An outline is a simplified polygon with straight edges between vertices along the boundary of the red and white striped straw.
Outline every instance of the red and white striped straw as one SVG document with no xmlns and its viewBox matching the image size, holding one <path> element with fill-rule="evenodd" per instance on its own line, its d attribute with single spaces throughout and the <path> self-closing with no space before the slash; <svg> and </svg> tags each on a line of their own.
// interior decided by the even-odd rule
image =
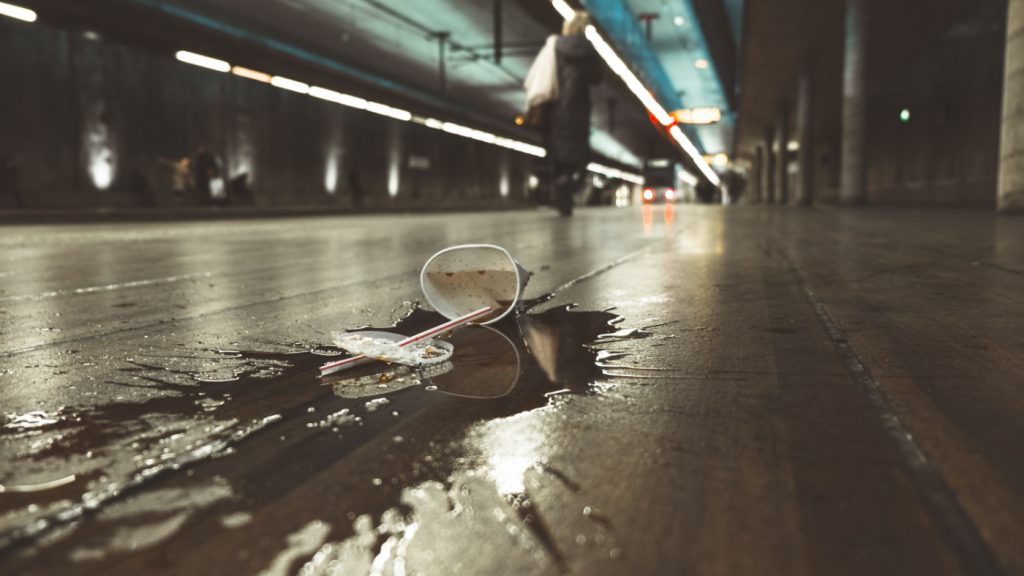
<svg viewBox="0 0 1024 576">
<path fill-rule="evenodd" d="M 419 333 L 398 342 L 399 348 L 416 342 L 454 329 L 462 325 L 470 322 L 493 311 L 494 307 L 488 306 L 449 321 L 435 327 Z M 358 362 L 370 359 L 365 355 L 360 354 L 340 361 L 326 364 L 320 367 L 321 374 L 328 371 L 334 372 L 347 367 Z"/>
</svg>

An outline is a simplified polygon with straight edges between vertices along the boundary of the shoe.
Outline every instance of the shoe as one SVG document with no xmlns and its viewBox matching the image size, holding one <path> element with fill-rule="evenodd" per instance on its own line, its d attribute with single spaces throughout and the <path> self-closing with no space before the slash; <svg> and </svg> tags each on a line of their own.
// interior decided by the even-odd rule
<svg viewBox="0 0 1024 576">
<path fill-rule="evenodd" d="M 573 198 L 572 194 L 564 191 L 558 195 L 556 203 L 559 213 L 562 217 L 571 217 L 573 213 Z"/>
</svg>

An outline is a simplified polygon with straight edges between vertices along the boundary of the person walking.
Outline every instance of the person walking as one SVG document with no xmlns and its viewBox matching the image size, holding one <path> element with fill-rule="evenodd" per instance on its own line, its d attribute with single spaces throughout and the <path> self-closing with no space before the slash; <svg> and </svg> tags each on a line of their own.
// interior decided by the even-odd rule
<svg viewBox="0 0 1024 576">
<path fill-rule="evenodd" d="M 584 11 L 577 11 L 574 17 L 564 23 L 562 33 L 555 42 L 556 70 L 558 86 L 558 98 L 547 103 L 544 118 L 546 142 L 552 169 L 553 200 L 561 215 L 567 217 L 572 215 L 574 194 L 582 186 L 590 156 L 590 122 L 591 110 L 590 87 L 601 80 L 601 63 L 599 57 L 585 36 L 586 29 L 590 24 L 589 15 Z"/>
</svg>

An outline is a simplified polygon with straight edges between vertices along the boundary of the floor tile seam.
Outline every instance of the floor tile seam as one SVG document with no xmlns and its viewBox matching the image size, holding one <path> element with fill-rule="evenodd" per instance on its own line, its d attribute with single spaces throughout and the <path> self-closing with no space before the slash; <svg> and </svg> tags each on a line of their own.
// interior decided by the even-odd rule
<svg viewBox="0 0 1024 576">
<path fill-rule="evenodd" d="M 944 536 L 955 545 L 961 561 L 969 573 L 981 575 L 1004 575 L 1006 571 L 983 537 L 977 524 L 962 506 L 955 493 L 929 459 L 908 428 L 894 411 L 881 386 L 861 359 L 844 331 L 835 321 L 810 285 L 800 268 L 781 250 L 775 249 L 774 253 L 782 259 L 818 317 L 820 325 L 844 362 L 850 380 L 861 386 L 885 433 L 889 439 L 909 477 L 915 485 L 930 516 Z"/>
<path fill-rule="evenodd" d="M 593 279 L 613 270 L 635 258 L 645 253 L 650 251 L 653 247 L 658 246 L 663 239 L 651 239 L 643 244 L 641 247 L 615 259 L 609 263 L 594 269 L 562 284 L 552 290 L 531 308 L 528 311 L 543 305 L 555 298 L 565 291 L 579 284 Z M 683 230 L 682 229 L 671 235 L 671 238 L 678 237 Z"/>
</svg>

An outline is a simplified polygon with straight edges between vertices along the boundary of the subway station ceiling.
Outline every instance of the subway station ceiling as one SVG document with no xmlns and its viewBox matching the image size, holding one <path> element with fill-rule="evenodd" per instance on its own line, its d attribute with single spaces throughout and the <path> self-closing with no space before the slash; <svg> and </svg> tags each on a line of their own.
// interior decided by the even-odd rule
<svg viewBox="0 0 1024 576">
<path fill-rule="evenodd" d="M 274 38 L 298 44 L 424 92 L 437 94 L 505 122 L 514 131 L 514 117 L 523 111 L 523 80 L 545 38 L 558 30 L 560 19 L 548 0 L 421 0 L 397 2 L 382 0 L 179 0 L 163 2 Z M 733 124 L 728 94 L 732 87 L 723 86 L 717 75 L 691 0 L 584 0 L 583 4 L 607 30 L 608 14 L 635 22 L 637 15 L 656 10 L 662 17 L 652 28 L 652 38 L 613 38 L 615 45 L 635 69 L 640 63 L 630 59 L 632 42 L 648 42 L 661 73 L 666 75 L 670 88 L 655 92 L 666 108 L 719 106 L 726 114 L 719 125 L 689 128 L 690 135 L 705 154 L 730 150 Z M 593 92 L 594 112 L 592 147 L 602 157 L 636 167 L 646 158 L 663 157 L 673 152 L 666 140 L 660 136 L 642 106 L 619 84 L 607 80 Z M 495 7 L 500 4 L 501 54 L 495 52 Z M 742 0 L 710 0 L 731 5 L 733 11 L 742 11 Z M 710 63 L 705 69 L 694 66 L 699 60 Z M 728 41 L 739 42 L 737 35 Z"/>
<path fill-rule="evenodd" d="M 524 95 L 522 85 L 533 59 L 547 37 L 557 26 L 557 15 L 549 7 L 552 25 L 537 22 L 513 0 L 502 2 L 502 51 L 500 62 L 495 59 L 493 1 L 423 0 L 396 3 L 385 0 L 248 0 L 243 3 L 232 0 L 171 0 L 175 5 L 249 28 L 273 38 L 284 39 L 425 92 L 434 93 L 495 118 L 515 131 L 514 118 L 523 111 Z M 596 151 L 606 158 L 636 167 L 651 149 L 662 149 L 639 106 L 616 106 L 615 119 L 609 117 L 605 104 L 609 99 L 626 100 L 626 95 L 617 93 L 612 86 L 602 86 L 594 95 L 596 117 L 592 142 Z M 630 126 L 641 126 L 647 130 L 626 129 Z"/>
</svg>

